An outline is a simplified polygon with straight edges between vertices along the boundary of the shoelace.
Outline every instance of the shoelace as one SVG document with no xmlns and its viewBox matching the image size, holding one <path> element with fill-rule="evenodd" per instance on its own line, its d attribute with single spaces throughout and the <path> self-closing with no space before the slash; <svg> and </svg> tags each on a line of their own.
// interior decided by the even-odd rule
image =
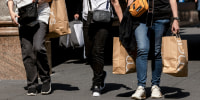
<svg viewBox="0 0 200 100">
<path fill-rule="evenodd" d="M 156 89 L 160 91 L 160 88 L 156 86 L 152 88 L 151 90 L 152 92 L 155 88 Z"/>
<path fill-rule="evenodd" d="M 136 91 L 137 96 L 138 95 L 141 95 L 142 94 L 144 90 L 142 88 L 138 88 Z"/>
</svg>

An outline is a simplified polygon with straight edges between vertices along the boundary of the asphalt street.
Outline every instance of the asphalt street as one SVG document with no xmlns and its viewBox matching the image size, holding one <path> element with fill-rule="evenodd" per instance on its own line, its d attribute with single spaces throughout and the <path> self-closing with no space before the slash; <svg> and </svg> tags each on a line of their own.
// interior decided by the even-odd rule
<svg viewBox="0 0 200 100">
<path fill-rule="evenodd" d="M 132 73 L 124 75 L 116 75 L 112 74 L 112 65 L 105 65 L 105 71 L 107 72 L 106 85 L 105 89 L 100 97 L 93 97 L 90 90 L 92 75 L 92 71 L 89 65 L 85 65 L 84 63 L 79 63 L 75 60 L 69 60 L 65 62 L 54 67 L 52 70 L 56 72 L 52 74 L 52 93 L 49 95 L 42 95 L 39 93 L 35 96 L 27 96 L 25 88 L 26 84 L 26 80 L 0 80 L 0 100 L 131 100 L 130 96 L 132 95 L 137 87 L 137 80 L 136 73 Z M 181 29 L 182 39 L 188 39 L 188 44 L 189 58 L 188 69 L 189 67 L 188 77 L 174 77 L 163 73 L 161 79 L 161 84 L 160 84 L 163 95 L 163 98 L 157 100 L 200 100 L 200 94 L 199 96 L 200 90 L 200 60 L 199 55 L 200 55 L 199 51 L 200 51 L 199 47 L 200 41 L 200 29 L 196 27 L 185 27 Z M 148 63 L 148 73 L 146 89 L 147 96 L 147 100 L 153 100 L 150 98 L 151 80 L 151 72 L 150 68 L 151 62 L 150 60 Z"/>
</svg>

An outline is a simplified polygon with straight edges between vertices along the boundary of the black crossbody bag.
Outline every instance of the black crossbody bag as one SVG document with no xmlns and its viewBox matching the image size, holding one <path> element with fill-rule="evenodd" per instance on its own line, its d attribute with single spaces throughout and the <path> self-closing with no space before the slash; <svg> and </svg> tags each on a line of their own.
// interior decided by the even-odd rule
<svg viewBox="0 0 200 100">
<path fill-rule="evenodd" d="M 19 14 L 17 14 L 21 17 L 18 18 L 18 23 L 21 25 L 26 25 L 36 20 L 38 16 L 37 8 L 38 0 L 35 1 L 37 2 L 34 2 L 25 6 L 24 6 L 20 8 L 18 8 Z"/>
<path fill-rule="evenodd" d="M 87 18 L 90 18 L 86 20 L 90 20 L 88 22 L 94 21 L 95 22 L 102 22 L 106 23 L 111 21 L 111 13 L 112 12 L 108 11 L 108 8 L 110 11 L 109 6 L 110 0 L 107 0 L 106 9 L 106 10 L 95 10 L 94 8 L 94 11 L 88 11 L 88 15 L 89 17 Z M 92 9 L 91 0 L 89 0 L 89 8 Z"/>
</svg>

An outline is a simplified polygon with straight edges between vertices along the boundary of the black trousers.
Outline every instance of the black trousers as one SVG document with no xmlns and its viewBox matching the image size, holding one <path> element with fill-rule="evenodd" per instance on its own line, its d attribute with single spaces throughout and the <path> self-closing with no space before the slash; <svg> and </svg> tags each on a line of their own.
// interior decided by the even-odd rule
<svg viewBox="0 0 200 100">
<path fill-rule="evenodd" d="M 111 27 L 111 23 L 92 23 L 88 25 L 89 24 L 85 21 L 83 21 L 84 40 L 85 44 L 85 51 L 87 59 L 93 71 L 94 75 L 93 80 L 93 84 L 97 84 L 101 82 L 102 81 L 101 77 L 103 73 L 104 63 L 104 51 L 106 42 L 108 38 L 109 33 L 110 33 L 109 31 Z"/>
<path fill-rule="evenodd" d="M 50 82 L 50 70 L 47 58 L 47 51 L 45 47 L 45 36 L 47 32 L 48 26 L 48 25 L 42 22 L 40 22 L 36 25 L 31 27 L 32 26 L 20 26 L 19 29 L 19 33 L 21 45 L 23 62 L 25 67 L 27 79 L 27 82 L 28 88 L 36 88 L 36 87 L 38 84 L 38 76 L 39 76 L 42 82 Z"/>
</svg>

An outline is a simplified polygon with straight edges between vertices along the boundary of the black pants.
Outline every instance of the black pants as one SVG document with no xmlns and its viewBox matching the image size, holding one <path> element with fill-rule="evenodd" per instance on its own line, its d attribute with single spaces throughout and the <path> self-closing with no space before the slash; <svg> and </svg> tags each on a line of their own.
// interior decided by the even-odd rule
<svg viewBox="0 0 200 100">
<path fill-rule="evenodd" d="M 50 69 L 48 63 L 47 56 L 47 52 L 45 46 L 45 36 L 47 32 L 48 26 L 48 25 L 42 22 L 38 22 L 40 23 L 36 25 L 31 27 L 29 26 L 20 26 L 19 29 L 19 33 L 21 45 L 23 62 L 25 67 L 27 78 L 27 82 L 28 88 L 35 88 L 38 84 L 38 75 L 43 83 L 46 82 L 50 82 Z"/>
<path fill-rule="evenodd" d="M 111 27 L 111 23 L 91 23 L 89 26 L 86 21 L 83 21 L 83 25 L 84 37 L 85 46 L 86 56 L 89 63 L 90 64 L 94 74 L 93 80 L 93 84 L 101 82 L 101 77 L 103 73 L 104 63 L 104 51 L 106 42 L 109 34 L 109 30 Z"/>
</svg>

